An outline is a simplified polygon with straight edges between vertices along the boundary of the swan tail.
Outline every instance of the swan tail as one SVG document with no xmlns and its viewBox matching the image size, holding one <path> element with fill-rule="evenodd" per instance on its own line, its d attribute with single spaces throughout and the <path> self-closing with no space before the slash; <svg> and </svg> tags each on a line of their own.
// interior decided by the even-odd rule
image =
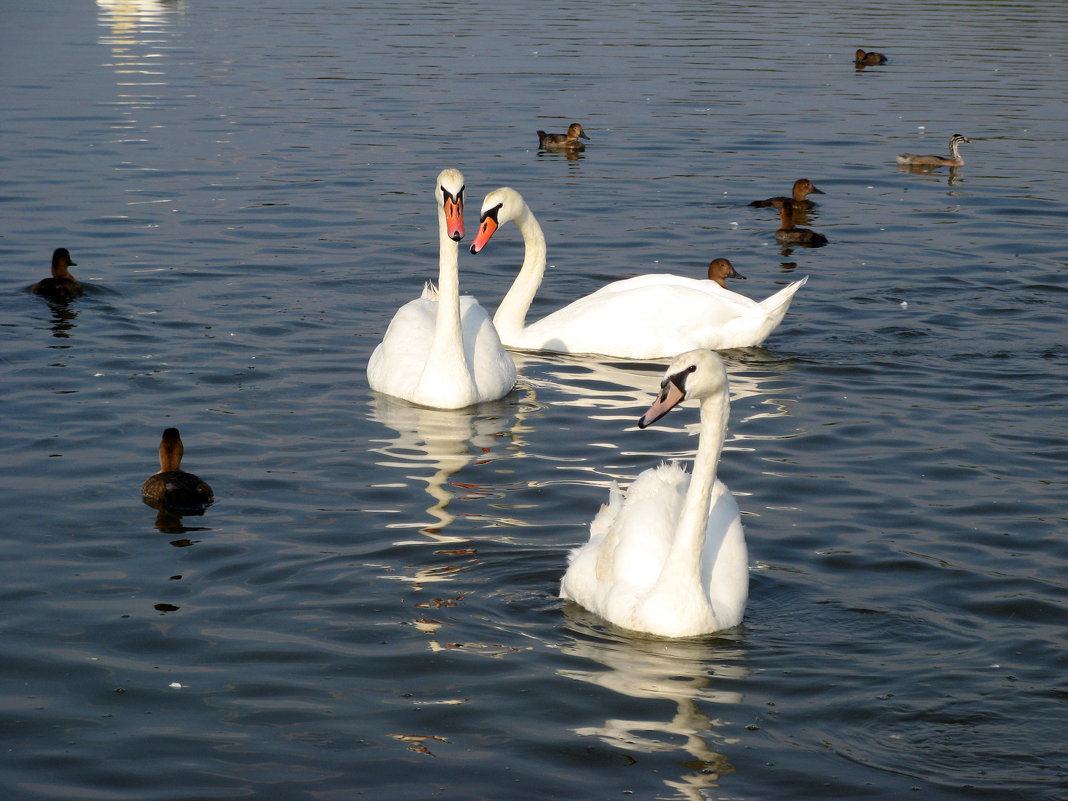
<svg viewBox="0 0 1068 801">
<path fill-rule="evenodd" d="M 779 326 L 788 310 L 795 293 L 807 283 L 808 275 L 801 279 L 788 285 L 759 303 L 746 315 L 742 319 L 756 320 L 757 324 L 753 333 L 753 345 L 759 345 Z"/>
</svg>

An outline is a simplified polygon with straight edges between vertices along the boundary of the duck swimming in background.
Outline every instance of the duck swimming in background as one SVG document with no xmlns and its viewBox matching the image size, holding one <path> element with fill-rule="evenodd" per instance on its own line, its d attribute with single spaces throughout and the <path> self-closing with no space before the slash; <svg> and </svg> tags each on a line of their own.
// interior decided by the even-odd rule
<svg viewBox="0 0 1068 801">
<path fill-rule="evenodd" d="M 202 510 L 214 501 L 213 491 L 209 485 L 197 476 L 180 469 L 184 448 L 178 429 L 172 427 L 164 430 L 159 448 L 160 471 L 148 478 L 141 487 L 143 499 L 154 506 L 162 506 L 176 510 Z"/>
<path fill-rule="evenodd" d="M 972 140 L 956 132 L 950 137 L 949 146 L 951 152 L 949 156 L 929 155 L 921 155 L 906 153 L 898 155 L 896 160 L 899 165 L 908 166 L 961 166 L 965 163 L 958 150 L 961 143 L 972 143 Z"/>
<path fill-rule="evenodd" d="M 784 245 L 802 245 L 811 247 L 825 245 L 828 241 L 825 236 L 809 229 L 796 227 L 793 220 L 795 209 L 792 200 L 786 200 L 781 207 L 780 214 L 781 224 L 775 235 L 778 242 Z"/>
<path fill-rule="evenodd" d="M 780 210 L 785 201 L 792 201 L 795 205 L 795 210 L 804 210 L 815 206 L 815 202 L 806 198 L 810 194 L 825 194 L 815 186 L 809 179 L 799 179 L 793 184 L 792 197 L 776 196 L 762 200 L 754 201 L 748 204 L 752 207 L 773 207 Z"/>
<path fill-rule="evenodd" d="M 63 300 L 82 295 L 82 287 L 69 271 L 69 266 L 78 266 L 72 259 L 67 248 L 57 248 L 53 253 L 51 265 L 51 277 L 43 279 L 30 287 L 30 291 L 34 294 Z"/>
<path fill-rule="evenodd" d="M 877 52 L 867 52 L 862 49 L 857 49 L 855 56 L 855 66 L 881 65 L 887 63 L 887 59 L 885 55 Z"/>
<path fill-rule="evenodd" d="M 540 149 L 550 151 L 583 151 L 586 147 L 579 139 L 590 140 L 579 123 L 571 123 L 566 134 L 550 134 L 541 130 L 537 131 Z"/>
<path fill-rule="evenodd" d="M 546 265 L 546 242 L 542 229 L 520 194 L 507 186 L 490 192 L 484 200 L 478 233 L 470 252 L 479 253 L 501 225 L 513 220 L 519 228 L 525 244 L 523 264 L 492 319 L 504 346 L 520 350 L 595 355 L 632 359 L 670 358 L 675 353 L 694 348 L 736 348 L 760 345 L 781 322 L 795 293 L 808 279 L 793 282 L 759 303 L 710 281 L 667 274 L 647 274 L 613 282 L 528 325 L 527 313 L 543 279 Z"/>
<path fill-rule="evenodd" d="M 709 263 L 707 275 L 708 279 L 713 281 L 723 288 L 727 290 L 726 281 L 727 278 L 745 280 L 745 276 L 737 272 L 729 260 L 725 258 L 716 258 Z"/>
<path fill-rule="evenodd" d="M 458 268 L 459 241 L 464 237 L 463 209 L 465 188 L 463 175 L 457 169 L 445 169 L 438 176 L 435 188 L 439 236 L 439 276 L 437 289 L 427 283 L 421 296 L 407 303 L 396 312 L 381 342 L 372 353 L 367 366 L 369 386 L 374 390 L 424 406 L 441 409 L 457 409 L 505 397 L 515 385 L 516 369 L 514 362 L 505 349 L 485 309 L 471 296 L 460 296 Z"/>
<path fill-rule="evenodd" d="M 630 486 L 625 497 L 613 481 L 608 502 L 591 522 L 589 541 L 570 552 L 568 566 L 561 583 L 560 597 L 577 603 L 611 623 L 630 630 L 665 637 L 687 637 L 711 633 L 738 625 L 742 620 L 748 596 L 749 579 L 747 548 L 739 508 L 727 486 L 717 478 L 717 470 L 726 435 L 729 412 L 728 374 L 720 357 L 709 350 L 696 350 L 678 356 L 667 369 L 659 396 L 637 423 L 643 430 L 686 399 L 700 400 L 700 435 L 691 475 L 675 462 L 644 470 Z"/>
</svg>

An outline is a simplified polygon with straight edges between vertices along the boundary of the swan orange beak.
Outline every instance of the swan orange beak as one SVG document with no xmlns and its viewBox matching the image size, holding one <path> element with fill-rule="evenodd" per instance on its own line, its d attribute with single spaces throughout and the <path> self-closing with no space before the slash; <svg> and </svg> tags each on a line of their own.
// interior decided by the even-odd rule
<svg viewBox="0 0 1068 801">
<path fill-rule="evenodd" d="M 492 216 L 486 215 L 482 219 L 478 233 L 470 248 L 471 254 L 477 254 L 488 242 L 499 226 L 496 220 Z"/>
<path fill-rule="evenodd" d="M 638 425 L 643 429 L 660 419 L 685 398 L 685 393 L 674 381 L 669 379 L 663 383 L 661 392 L 652 405 L 639 420 Z"/>
<path fill-rule="evenodd" d="M 446 219 L 447 232 L 450 238 L 457 242 L 463 239 L 465 232 L 463 218 L 463 197 L 461 193 L 456 199 L 446 194 L 444 201 L 444 211 Z"/>
</svg>

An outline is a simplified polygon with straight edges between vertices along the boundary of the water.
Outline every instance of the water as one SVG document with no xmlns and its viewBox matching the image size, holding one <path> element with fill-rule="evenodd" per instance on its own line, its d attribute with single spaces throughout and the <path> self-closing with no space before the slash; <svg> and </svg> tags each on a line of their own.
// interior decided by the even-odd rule
<svg viewBox="0 0 1068 801">
<path fill-rule="evenodd" d="M 0 157 L 3 413 L 0 785 L 10 799 L 689 798 L 1061 798 L 1066 797 L 1066 446 L 1066 80 L 1068 13 L 1061 4 L 834 4 L 578 3 L 534 14 L 529 5 L 117 2 L 5 4 L 0 42 L 5 119 Z M 613 479 L 626 483 L 662 458 L 692 455 L 697 412 L 683 408 L 645 432 L 636 429 L 664 365 L 521 356 L 519 387 L 508 399 L 463 413 L 417 409 L 368 392 L 363 367 L 394 311 L 436 273 L 432 179 L 446 165 L 466 172 L 469 224 L 487 191 L 506 183 L 522 191 L 547 231 L 550 265 L 532 319 L 614 279 L 657 270 L 700 276 L 712 256 L 727 256 L 748 279 L 734 288 L 759 299 L 802 274 L 811 278 L 766 348 L 727 352 L 733 408 L 721 473 L 742 506 L 753 569 L 748 614 L 739 629 L 679 643 L 629 635 L 555 598 L 568 549 L 581 542 Z M 212 483 L 219 501 L 202 516 L 162 517 L 139 500 L 163 427 L 182 428 L 187 467 Z M 746 206 L 805 176 L 827 193 L 808 220 L 831 244 L 784 253 L 773 242 L 774 214 Z M 493 309 L 523 256 L 516 229 L 505 227 L 482 256 L 461 258 L 462 286 Z M 56 246 L 70 247 L 87 294 L 64 307 L 26 294 Z M 955 131 L 974 138 L 958 171 L 899 172 L 895 152 L 941 152 Z M 559 130 L 581 120 L 593 140 L 581 158 L 536 153 L 535 129 Z M 887 52 L 890 65 L 855 71 L 850 57 L 857 46 Z"/>
</svg>

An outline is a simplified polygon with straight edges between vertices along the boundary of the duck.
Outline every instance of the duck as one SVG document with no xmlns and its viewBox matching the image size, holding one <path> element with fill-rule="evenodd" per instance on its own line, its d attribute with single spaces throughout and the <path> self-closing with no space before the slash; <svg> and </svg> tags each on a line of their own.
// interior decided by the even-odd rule
<svg viewBox="0 0 1068 801">
<path fill-rule="evenodd" d="M 790 284 L 759 303 L 710 281 L 667 274 L 647 274 L 613 282 L 528 325 L 526 315 L 545 274 L 546 242 L 542 229 L 520 193 L 508 186 L 491 191 L 483 200 L 479 231 L 470 249 L 473 254 L 481 252 L 501 225 L 514 220 L 525 242 L 524 262 L 492 319 L 504 345 L 515 350 L 601 356 L 628 359 L 667 359 L 684 350 L 700 347 L 716 349 L 748 347 L 762 344 L 782 320 L 796 291 L 807 281 L 807 277 Z"/>
<path fill-rule="evenodd" d="M 145 480 L 141 488 L 143 499 L 152 506 L 160 506 L 175 510 L 202 510 L 214 502 L 214 495 L 211 487 L 197 476 L 180 469 L 184 448 L 178 428 L 171 427 L 164 430 L 159 448 L 160 471 Z"/>
<path fill-rule="evenodd" d="M 751 202 L 750 207 L 773 207 L 780 210 L 784 202 L 790 200 L 794 203 L 796 210 L 802 210 L 814 207 L 816 203 L 806 198 L 810 194 L 825 194 L 822 190 L 818 189 L 809 179 L 803 178 L 794 182 L 792 190 L 792 197 L 777 196 Z"/>
<path fill-rule="evenodd" d="M 857 49 L 855 56 L 855 66 L 883 65 L 887 63 L 887 58 L 884 54 L 876 52 L 867 52 L 862 49 Z"/>
<path fill-rule="evenodd" d="M 708 280 L 713 281 L 726 290 L 726 278 L 745 280 L 745 276 L 737 272 L 731 262 L 725 258 L 716 258 L 709 263 L 707 274 Z"/>
<path fill-rule="evenodd" d="M 571 123 L 566 134 L 550 134 L 541 130 L 537 131 L 540 149 L 550 151 L 583 151 L 586 147 L 579 139 L 591 140 L 579 123 Z"/>
<path fill-rule="evenodd" d="M 517 373 L 514 361 L 504 348 L 487 312 L 473 297 L 459 295 L 458 244 L 465 234 L 463 216 L 465 182 L 460 170 L 447 168 L 438 175 L 434 190 L 438 215 L 439 241 L 439 272 L 437 289 L 428 282 L 420 296 L 398 309 L 380 342 L 373 351 L 367 366 L 368 381 L 373 390 L 423 406 L 441 409 L 458 409 L 502 398 L 514 389 Z"/>
<path fill-rule="evenodd" d="M 64 300 L 82 295 L 82 287 L 69 271 L 69 266 L 78 266 L 72 259 L 68 249 L 60 247 L 54 250 L 51 263 L 51 277 L 43 279 L 29 288 L 33 294 Z"/>
<path fill-rule="evenodd" d="M 961 166 L 965 163 L 958 151 L 960 145 L 964 143 L 972 143 L 971 139 L 955 132 L 949 139 L 950 156 L 930 155 L 920 155 L 909 153 L 900 154 L 896 158 L 898 165 L 915 166 Z"/>
<path fill-rule="evenodd" d="M 568 564 L 560 586 L 559 597 L 574 602 L 615 625 L 635 632 L 671 638 L 700 636 L 733 627 L 742 622 L 748 597 L 749 580 L 747 547 L 739 508 L 728 487 L 716 476 L 729 418 L 729 383 L 723 360 L 712 351 L 699 349 L 679 355 L 666 370 L 658 397 L 637 423 L 643 430 L 688 398 L 700 401 L 700 436 L 691 474 L 675 461 L 644 470 L 630 486 L 625 497 L 613 481 L 607 502 L 591 522 L 589 540 L 569 553 Z"/>
<path fill-rule="evenodd" d="M 787 200 L 781 205 L 780 216 L 781 224 L 775 235 L 778 242 L 784 245 L 801 245 L 813 247 L 827 244 L 828 240 L 824 235 L 809 229 L 796 227 L 793 218 L 796 211 L 792 200 Z"/>
</svg>

